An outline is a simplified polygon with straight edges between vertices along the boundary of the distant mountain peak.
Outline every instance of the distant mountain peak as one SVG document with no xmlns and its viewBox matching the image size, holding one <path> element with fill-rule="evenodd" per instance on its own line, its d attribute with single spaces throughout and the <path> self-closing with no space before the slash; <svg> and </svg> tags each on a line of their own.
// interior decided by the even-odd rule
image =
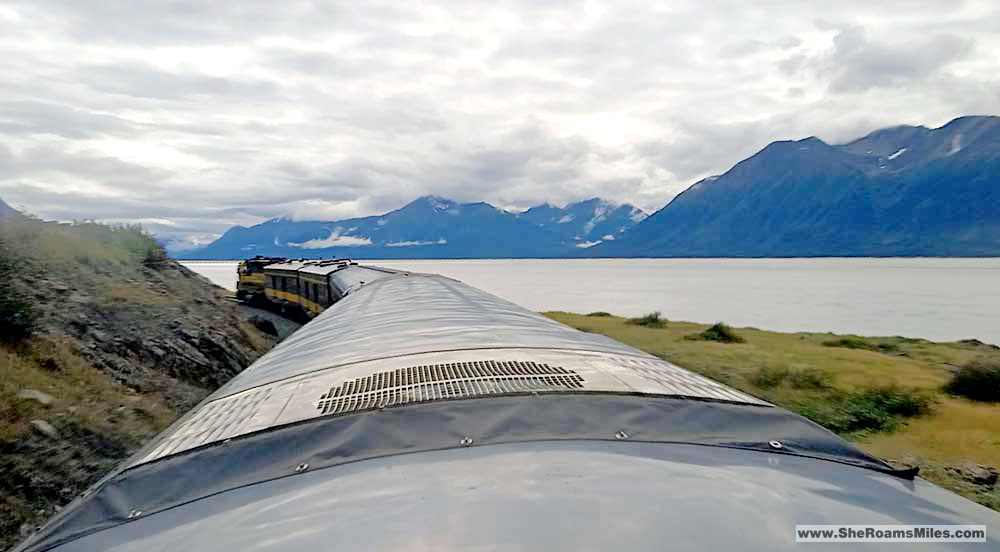
<svg viewBox="0 0 1000 552">
<path fill-rule="evenodd" d="M 562 208 L 546 203 L 531 208 L 519 214 L 519 217 L 563 236 L 566 242 L 577 248 L 588 248 L 608 240 L 613 240 L 647 217 L 646 213 L 637 207 L 596 197 L 568 203 Z"/>
<path fill-rule="evenodd" d="M 939 128 L 944 128 L 955 125 L 956 126 L 960 126 L 970 124 L 982 124 L 989 125 L 1000 124 L 1000 116 L 988 115 L 969 115 L 955 118 Z"/>
<path fill-rule="evenodd" d="M 808 148 L 812 146 L 830 147 L 826 142 L 814 136 L 810 136 L 799 140 L 784 140 L 771 142 L 760 152 L 777 151 L 803 151 L 803 148 Z"/>
<path fill-rule="evenodd" d="M 417 198 L 408 205 L 426 205 L 439 210 L 446 210 L 459 204 L 455 201 L 441 196 L 433 195 L 426 195 Z"/>
<path fill-rule="evenodd" d="M 568 204 L 567 207 L 572 206 L 580 206 L 603 205 L 614 205 L 614 203 L 608 200 L 603 199 L 598 197 L 593 197 L 591 198 L 574 202 Z"/>
</svg>

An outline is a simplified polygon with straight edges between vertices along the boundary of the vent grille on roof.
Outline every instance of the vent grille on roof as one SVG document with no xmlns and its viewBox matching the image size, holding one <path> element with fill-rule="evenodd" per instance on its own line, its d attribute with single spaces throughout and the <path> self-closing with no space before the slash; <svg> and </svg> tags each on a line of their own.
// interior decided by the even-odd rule
<svg viewBox="0 0 1000 552">
<path fill-rule="evenodd" d="M 417 366 L 381 372 L 346 382 L 321 396 L 317 408 L 324 414 L 335 414 L 430 400 L 521 392 L 570 390 L 583 388 L 583 378 L 574 371 L 533 362 L 489 360 Z"/>
</svg>

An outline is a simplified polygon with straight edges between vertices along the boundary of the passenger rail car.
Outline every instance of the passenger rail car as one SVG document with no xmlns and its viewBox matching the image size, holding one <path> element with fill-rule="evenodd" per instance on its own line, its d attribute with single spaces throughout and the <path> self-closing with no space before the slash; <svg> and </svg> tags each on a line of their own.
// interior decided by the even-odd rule
<svg viewBox="0 0 1000 552">
<path fill-rule="evenodd" d="M 293 260 L 283 259 L 278 262 L 266 265 L 262 270 L 262 285 L 259 291 L 247 297 L 248 302 L 269 306 L 292 318 L 307 320 L 314 317 L 349 293 L 366 283 L 397 273 L 393 270 L 370 266 L 361 266 L 349 259 L 329 260 Z"/>
<path fill-rule="evenodd" d="M 325 281 L 349 292 L 201 403 L 55 517 L 17 550 L 25 552 L 92 552 L 341 550 L 345 551 L 596 550 L 767 551 L 796 550 L 795 525 L 982 525 L 991 544 L 921 543 L 920 550 L 995 549 L 1000 521 L 999 514 L 918 478 L 914 470 L 896 470 L 804 418 L 601 335 L 576 330 L 457 281 L 439 275 L 390 272 L 349 264 L 327 273 Z M 299 285 L 315 283 L 301 265 L 273 268 Z M 819 545 L 825 550 L 876 550 L 886 544 L 836 542 Z"/>
</svg>

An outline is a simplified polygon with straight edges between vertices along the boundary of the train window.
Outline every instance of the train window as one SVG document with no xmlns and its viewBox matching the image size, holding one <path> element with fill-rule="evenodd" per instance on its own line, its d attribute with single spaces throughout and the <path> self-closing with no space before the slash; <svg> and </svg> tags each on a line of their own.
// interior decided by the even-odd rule
<svg viewBox="0 0 1000 552">
<path fill-rule="evenodd" d="M 281 290 L 283 291 L 287 291 L 287 278 L 283 276 L 281 278 Z"/>
<path fill-rule="evenodd" d="M 317 302 L 319 302 L 320 299 L 319 290 L 320 289 L 318 284 L 313 284 L 313 300 Z"/>
</svg>

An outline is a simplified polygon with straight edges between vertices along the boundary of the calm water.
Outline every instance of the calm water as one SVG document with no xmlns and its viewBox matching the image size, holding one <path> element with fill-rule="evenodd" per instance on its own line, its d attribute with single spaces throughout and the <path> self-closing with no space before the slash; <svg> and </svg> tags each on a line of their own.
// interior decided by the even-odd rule
<svg viewBox="0 0 1000 552">
<path fill-rule="evenodd" d="M 560 310 L 584 313 L 600 310 L 631 317 L 659 309 L 666 318 L 710 323 L 720 320 L 736 326 L 750 326 L 781 331 L 807 331 L 906 336 L 942 340 L 973 338 L 1000 345 L 1000 258 L 986 259 L 597 259 L 575 260 L 430 260 L 371 262 L 386 267 L 447 275 L 537 311 Z M 235 289 L 235 262 L 189 262 L 184 264 L 226 288 Z"/>
</svg>

